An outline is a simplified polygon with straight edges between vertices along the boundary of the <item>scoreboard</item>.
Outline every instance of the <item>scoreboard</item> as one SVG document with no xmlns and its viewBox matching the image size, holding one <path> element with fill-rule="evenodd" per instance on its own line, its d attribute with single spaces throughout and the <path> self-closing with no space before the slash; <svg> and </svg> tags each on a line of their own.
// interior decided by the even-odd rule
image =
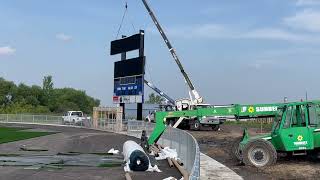
<svg viewBox="0 0 320 180">
<path fill-rule="evenodd" d="M 131 36 L 116 40 L 112 41 L 111 44 L 110 55 L 121 54 L 121 61 L 114 62 L 114 80 L 113 99 L 113 103 L 128 103 L 126 104 L 135 103 L 144 103 L 144 85 L 145 63 L 145 56 L 143 55 L 144 49 L 144 32 L 140 30 L 140 33 Z M 139 50 L 139 57 L 128 59 L 126 59 L 126 53 L 134 50 Z"/>
<path fill-rule="evenodd" d="M 145 57 L 138 57 L 140 58 L 135 58 L 123 61 L 121 61 L 115 62 L 114 71 L 114 89 L 113 102 L 116 103 L 142 103 L 144 100 L 144 75 Z"/>
</svg>

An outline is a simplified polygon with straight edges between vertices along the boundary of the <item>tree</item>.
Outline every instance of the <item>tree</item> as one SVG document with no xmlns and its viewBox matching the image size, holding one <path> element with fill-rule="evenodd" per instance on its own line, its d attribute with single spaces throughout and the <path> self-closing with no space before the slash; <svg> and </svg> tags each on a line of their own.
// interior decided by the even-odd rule
<svg viewBox="0 0 320 180">
<path fill-rule="evenodd" d="M 49 101 L 50 102 L 54 87 L 53 80 L 51 75 L 50 75 L 43 77 L 43 83 L 42 87 L 44 96 L 43 102 L 41 102 L 45 105 L 48 105 Z"/>
<path fill-rule="evenodd" d="M 6 106 L 10 104 L 11 104 L 14 99 L 15 96 L 16 86 L 13 82 L 8 81 L 4 80 L 6 79 L 0 78 L 0 107 L 2 106 Z"/>
<path fill-rule="evenodd" d="M 43 89 L 45 94 L 50 94 L 52 92 L 54 84 L 53 83 L 52 77 L 50 74 L 49 76 L 45 76 L 43 79 Z"/>
<path fill-rule="evenodd" d="M 77 110 L 82 111 L 87 114 L 91 114 L 94 106 L 95 107 L 100 105 L 100 100 L 94 98 L 87 95 L 85 91 L 70 88 L 54 89 L 53 83 L 52 76 L 44 76 L 42 87 L 36 85 L 30 86 L 26 85 L 22 83 L 17 86 L 13 82 L 7 81 L 0 77 L 0 113 L 61 113 L 70 110 Z"/>
<path fill-rule="evenodd" d="M 43 79 L 43 90 L 48 91 L 54 90 L 53 89 L 53 85 L 54 85 L 52 80 L 52 76 L 50 74 L 49 76 L 45 76 Z"/>
<path fill-rule="evenodd" d="M 158 95 L 153 94 L 155 93 L 150 93 L 152 94 L 149 94 L 149 98 L 147 102 L 146 100 L 146 103 L 153 104 L 161 104 L 166 100 L 164 98 Z"/>
</svg>

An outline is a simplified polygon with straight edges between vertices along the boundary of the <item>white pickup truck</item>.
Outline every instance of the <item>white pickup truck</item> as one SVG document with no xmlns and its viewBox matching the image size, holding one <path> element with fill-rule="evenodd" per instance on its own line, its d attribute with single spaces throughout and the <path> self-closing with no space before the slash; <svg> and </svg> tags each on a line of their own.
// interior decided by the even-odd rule
<svg viewBox="0 0 320 180">
<path fill-rule="evenodd" d="M 82 111 L 70 111 L 66 112 L 62 118 L 63 118 L 63 124 L 74 124 L 74 125 L 78 124 L 82 124 L 84 120 L 89 119 L 91 118 L 89 117 L 84 117 L 84 115 Z"/>
</svg>

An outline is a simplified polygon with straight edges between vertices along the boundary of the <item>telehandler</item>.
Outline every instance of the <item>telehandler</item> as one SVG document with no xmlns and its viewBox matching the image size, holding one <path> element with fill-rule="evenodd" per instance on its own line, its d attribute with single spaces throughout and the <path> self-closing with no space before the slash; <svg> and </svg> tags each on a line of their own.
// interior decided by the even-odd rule
<svg viewBox="0 0 320 180">
<path fill-rule="evenodd" d="M 274 119 L 272 129 L 270 133 L 263 135 L 250 137 L 247 130 L 244 130 L 242 138 L 237 142 L 233 148 L 233 152 L 236 157 L 246 165 L 258 167 L 262 167 L 274 164 L 277 160 L 277 153 L 285 153 L 290 156 L 301 155 L 309 155 L 313 157 L 317 157 L 319 152 L 320 146 L 320 101 L 308 101 L 306 102 L 297 102 L 285 104 L 282 106 L 278 107 L 278 112 Z"/>
</svg>

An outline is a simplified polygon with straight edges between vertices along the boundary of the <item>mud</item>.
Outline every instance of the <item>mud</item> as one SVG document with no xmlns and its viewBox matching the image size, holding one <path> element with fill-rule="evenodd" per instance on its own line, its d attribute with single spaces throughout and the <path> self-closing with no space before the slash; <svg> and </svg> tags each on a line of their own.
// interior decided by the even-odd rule
<svg viewBox="0 0 320 180">
<path fill-rule="evenodd" d="M 189 131 L 198 141 L 201 151 L 211 157 L 233 170 L 245 179 L 251 180 L 278 179 L 320 179 L 320 159 L 317 163 L 311 160 L 305 156 L 289 157 L 281 156 L 279 154 L 277 162 L 274 166 L 262 168 L 261 169 L 252 167 L 245 166 L 239 163 L 233 156 L 231 150 L 233 142 L 239 137 L 241 137 L 243 128 L 233 125 L 224 125 L 221 127 L 221 131 Z M 251 128 L 249 131 L 250 135 L 256 135 L 261 129 Z"/>
</svg>

